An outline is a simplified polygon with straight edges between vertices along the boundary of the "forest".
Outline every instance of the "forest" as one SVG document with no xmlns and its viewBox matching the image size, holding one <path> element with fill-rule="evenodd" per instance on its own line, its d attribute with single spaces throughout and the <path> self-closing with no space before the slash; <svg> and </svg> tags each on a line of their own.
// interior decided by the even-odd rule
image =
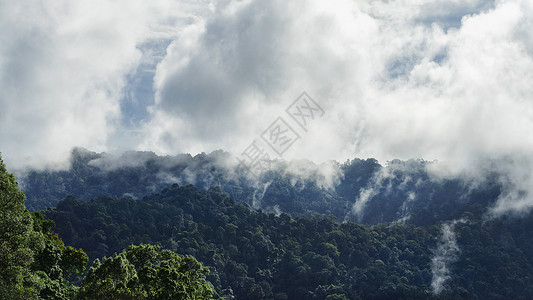
<svg viewBox="0 0 533 300">
<path fill-rule="evenodd" d="M 237 166 L 227 163 L 232 160 L 231 154 L 219 150 L 209 154 L 165 156 L 158 156 L 152 152 L 130 151 L 119 157 L 112 157 L 104 153 L 92 152 L 82 148 L 75 148 L 72 152 L 70 169 L 61 171 L 45 170 L 31 170 L 21 173 L 19 180 L 27 198 L 26 205 L 30 211 L 37 211 L 56 206 L 58 202 L 71 195 L 81 202 L 103 196 L 139 199 L 159 192 L 175 183 L 183 186 L 190 184 L 204 191 L 213 186 L 218 186 L 235 201 L 256 209 L 279 214 L 283 212 L 295 216 L 333 215 L 340 221 L 353 221 L 361 224 L 372 225 L 400 221 L 416 225 L 431 225 L 460 218 L 467 212 L 480 216 L 495 203 L 501 192 L 500 174 L 486 173 L 482 184 L 456 178 L 433 179 L 428 172 L 433 163 L 421 160 L 400 161 L 395 160 L 382 167 L 375 159 L 353 159 L 343 163 L 333 162 L 327 165 L 317 165 L 309 161 L 283 162 L 274 165 L 259 178 L 252 178 Z M 365 195 L 368 200 L 360 213 L 354 212 L 354 202 Z"/>
<path fill-rule="evenodd" d="M 498 174 L 488 174 L 484 184 L 471 185 L 460 178 L 432 179 L 427 167 L 431 162 L 419 160 L 390 162 L 384 166 L 372 159 L 358 159 L 334 164 L 338 171 L 331 181 L 318 166 L 306 166 L 307 173 L 297 172 L 289 163 L 271 170 L 255 181 L 241 173 L 229 178 L 227 166 L 219 162 L 228 156 L 222 151 L 195 156 L 160 157 L 152 153 L 134 152 L 111 159 L 102 154 L 76 149 L 73 153 L 71 169 L 66 171 L 34 170 L 21 175 L 21 190 L 2 163 L 1 205 L 2 238 L 1 299 L 35 298 L 52 299 L 450 299 L 530 299 L 533 294 L 533 219 L 530 213 L 487 218 L 487 212 L 502 192 Z"/>
</svg>

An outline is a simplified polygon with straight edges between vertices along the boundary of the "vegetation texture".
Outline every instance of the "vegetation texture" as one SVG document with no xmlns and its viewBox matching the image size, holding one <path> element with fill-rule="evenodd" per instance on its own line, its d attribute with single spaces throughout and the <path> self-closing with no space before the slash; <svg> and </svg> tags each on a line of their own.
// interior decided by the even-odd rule
<svg viewBox="0 0 533 300">
<path fill-rule="evenodd" d="M 120 253 L 108 258 L 103 258 L 101 262 L 97 258 L 83 279 L 89 258 L 84 251 L 64 244 L 57 234 L 50 231 L 55 225 L 54 221 L 45 218 L 39 213 L 31 213 L 24 208 L 24 194 L 20 191 L 13 175 L 8 173 L 0 157 L 0 299 L 129 299 L 211 299 L 213 292 L 212 288 L 205 278 L 210 271 L 191 256 L 177 254 L 169 250 L 162 250 L 157 246 L 146 245 L 130 246 Z"/>
</svg>

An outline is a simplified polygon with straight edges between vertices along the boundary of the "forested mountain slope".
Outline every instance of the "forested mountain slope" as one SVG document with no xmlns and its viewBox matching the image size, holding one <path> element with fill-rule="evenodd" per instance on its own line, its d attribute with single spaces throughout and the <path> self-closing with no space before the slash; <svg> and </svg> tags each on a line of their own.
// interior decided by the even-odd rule
<svg viewBox="0 0 533 300">
<path fill-rule="evenodd" d="M 344 223 L 336 221 L 334 217 L 293 217 L 283 213 L 278 216 L 254 210 L 233 201 L 218 188 L 203 191 L 191 186 L 175 185 L 159 193 L 137 200 L 127 197 L 118 198 L 106 197 L 81 202 L 71 197 L 59 202 L 56 208 L 47 210 L 45 214 L 57 223 L 56 229 L 68 244 L 83 248 L 91 258 L 109 256 L 130 244 L 147 243 L 157 244 L 182 254 L 192 254 L 212 270 L 209 278 L 219 295 L 239 299 L 462 299 L 526 299 L 533 294 L 533 252 L 533 218 L 502 218 L 491 221 L 484 221 L 469 213 L 464 219 L 432 226 L 395 225 L 367 227 L 350 222 Z"/>
<path fill-rule="evenodd" d="M 382 166 L 374 159 L 353 159 L 342 164 L 334 162 L 318 165 L 307 161 L 277 162 L 259 177 L 252 177 L 236 165 L 229 154 L 221 151 L 198 155 L 158 156 L 150 152 L 129 152 L 117 158 L 76 148 L 72 154 L 71 169 L 67 171 L 29 171 L 23 178 L 23 186 L 33 210 L 53 206 L 43 212 L 57 224 L 56 230 L 67 243 L 85 250 L 91 259 L 113 256 L 132 244 L 156 244 L 181 254 L 191 254 L 212 271 L 208 278 L 215 288 L 217 295 L 230 299 L 395 299 L 529 299 L 533 292 L 533 219 L 531 214 L 490 216 L 491 209 L 502 195 L 502 175 L 490 170 L 474 180 L 463 176 L 439 176 L 434 173 L 436 163 L 419 160 L 393 160 Z"/>
<path fill-rule="evenodd" d="M 182 185 L 191 184 L 205 190 L 213 186 L 219 186 L 223 192 L 238 202 L 263 211 L 279 213 L 284 212 L 294 216 L 333 215 L 339 220 L 347 220 L 370 225 L 400 221 L 418 225 L 431 225 L 439 222 L 461 218 L 466 211 L 481 216 L 494 204 L 501 192 L 497 173 L 487 173 L 481 183 L 473 183 L 463 178 L 436 178 L 427 170 L 433 163 L 420 160 L 401 161 L 395 160 L 382 167 L 375 159 L 354 159 L 341 164 L 334 162 L 318 165 L 308 161 L 277 162 L 258 178 L 251 177 L 239 167 L 228 153 L 218 151 L 193 157 L 187 154 L 175 156 L 158 156 L 150 152 L 127 152 L 118 158 L 77 148 L 73 150 L 70 169 L 66 171 L 28 171 L 22 178 L 22 187 L 28 198 L 26 205 L 31 210 L 38 210 L 53 206 L 70 194 L 80 201 L 84 201 L 102 196 L 120 197 L 127 196 L 137 199 L 158 192 L 174 183 Z"/>
<path fill-rule="evenodd" d="M 32 213 L 26 210 L 24 203 L 24 193 L 20 191 L 13 175 L 8 172 L 0 156 L 0 299 L 5 300 L 38 299 L 52 300 L 95 299 L 199 299 L 211 299 L 214 291 L 211 284 L 205 278 L 210 271 L 190 255 L 180 255 L 167 249 L 162 249 L 158 246 L 142 244 L 138 246 L 131 245 L 110 257 L 94 260 L 90 269 L 85 272 L 89 258 L 83 250 L 67 246 L 57 234 L 50 231 L 55 225 L 53 221 L 45 218 L 39 213 Z"/>
</svg>

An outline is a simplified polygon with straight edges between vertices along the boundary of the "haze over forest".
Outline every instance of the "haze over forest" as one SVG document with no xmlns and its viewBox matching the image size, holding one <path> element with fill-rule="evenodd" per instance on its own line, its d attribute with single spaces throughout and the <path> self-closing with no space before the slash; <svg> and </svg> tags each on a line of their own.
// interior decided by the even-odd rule
<svg viewBox="0 0 533 300">
<path fill-rule="evenodd" d="M 311 1 L 284 2 L 238 1 L 79 1 L 75 3 L 40 0 L 29 6 L 15 1 L 1 1 L 0 68 L 0 138 L 2 155 L 11 169 L 38 168 L 68 169 L 71 149 L 78 147 L 118 155 L 127 150 L 153 151 L 160 155 L 195 154 L 223 149 L 238 156 L 279 117 L 290 119 L 285 111 L 304 91 L 323 109 L 323 115 L 316 118 L 303 130 L 292 123 L 301 138 L 281 155 L 283 159 L 309 159 L 319 164 L 331 160 L 342 162 L 355 158 L 374 158 L 383 164 L 394 159 L 438 160 L 441 176 L 482 176 L 492 170 L 508 174 L 506 205 L 512 210 L 528 209 L 533 203 L 529 196 L 533 181 L 531 174 L 532 88 L 533 65 L 530 27 L 533 7 L 530 1 L 430 1 L 423 4 L 411 1 L 337 1 L 333 4 Z"/>
<path fill-rule="evenodd" d="M 0 153 L 6 169 L 2 169 L 1 199 L 7 209 L 0 216 L 0 223 L 6 228 L 22 220 L 0 247 L 11 266 L 0 270 L 0 298 L 24 294 L 60 299 L 97 297 L 106 263 L 126 259 L 140 272 L 132 257 L 142 252 L 158 257 L 155 269 L 164 264 L 190 264 L 193 284 L 183 288 L 200 297 L 251 299 L 377 299 L 392 298 L 496 299 L 533 297 L 533 242 L 530 238 L 533 202 L 533 4 L 532 0 L 398 1 L 338 0 L 329 1 L 191 0 L 34 0 L 30 1 L 0 0 Z M 124 292 L 133 297 L 155 297 L 160 282 L 150 281 Z M 28 256 L 11 257 L 17 247 Z M 277 279 L 296 280 L 292 287 Z M 107 292 L 123 293 L 113 285 Z"/>
</svg>

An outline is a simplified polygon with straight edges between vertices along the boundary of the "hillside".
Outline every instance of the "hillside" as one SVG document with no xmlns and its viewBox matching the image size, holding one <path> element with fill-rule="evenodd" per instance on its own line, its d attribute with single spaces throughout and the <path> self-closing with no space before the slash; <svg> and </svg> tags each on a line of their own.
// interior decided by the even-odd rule
<svg viewBox="0 0 533 300">
<path fill-rule="evenodd" d="M 526 299 L 533 291 L 533 246 L 533 218 L 503 219 L 488 222 L 463 220 L 433 226 L 393 225 L 368 227 L 349 222 L 340 224 L 334 217 L 293 217 L 283 213 L 278 216 L 254 210 L 233 201 L 218 188 L 203 191 L 191 186 L 174 186 L 140 200 L 106 197 L 80 202 L 71 197 L 58 203 L 57 208 L 46 210 L 45 215 L 56 222 L 56 230 L 68 244 L 83 248 L 91 258 L 109 256 L 130 244 L 147 243 L 157 244 L 182 254 L 191 254 L 211 269 L 210 281 L 220 296 L 239 299 L 509 299 Z"/>
<path fill-rule="evenodd" d="M 279 214 L 283 212 L 295 216 L 332 215 L 341 221 L 352 221 L 369 225 L 396 222 L 405 222 L 416 225 L 430 225 L 461 218 L 466 211 L 480 217 L 496 202 L 501 193 L 501 185 L 498 173 L 488 173 L 481 179 L 457 177 L 439 178 L 429 172 L 434 163 L 421 160 L 399 161 L 395 160 L 381 166 L 375 159 L 354 159 L 341 164 L 334 162 L 318 165 L 308 161 L 276 161 L 270 169 L 257 178 L 251 177 L 235 163 L 236 159 L 228 153 L 220 151 L 194 156 L 183 154 L 175 156 L 159 156 L 150 152 L 128 152 L 119 157 L 115 157 L 78 148 L 73 150 L 70 169 L 65 171 L 47 171 L 31 170 L 20 177 L 21 186 L 27 197 L 26 205 L 31 210 L 40 210 L 55 206 L 61 200 L 68 196 L 73 196 L 81 202 L 102 196 L 119 197 L 124 196 L 139 199 L 157 192 L 175 183 L 182 185 L 192 184 L 203 191 L 218 185 L 224 193 L 236 201 L 252 208 Z"/>
<path fill-rule="evenodd" d="M 492 216 L 491 210 L 503 194 L 502 175 L 495 171 L 485 172 L 483 178 L 436 176 L 437 163 L 420 160 L 394 160 L 382 165 L 373 159 L 355 159 L 342 163 L 332 162 L 318 165 L 308 161 L 277 161 L 259 177 L 252 177 L 233 163 L 231 155 L 221 151 L 198 155 L 158 156 L 150 152 L 129 152 L 117 157 L 78 148 L 73 151 L 70 169 L 65 171 L 31 171 L 25 174 L 22 186 L 27 195 L 29 208 L 43 210 L 45 216 L 56 222 L 55 231 L 70 245 L 84 249 L 92 260 L 112 256 L 133 244 L 155 244 L 180 254 L 193 256 L 210 269 L 209 279 L 218 297 L 243 299 L 528 299 L 533 285 L 533 219 L 530 214 Z"/>
</svg>

